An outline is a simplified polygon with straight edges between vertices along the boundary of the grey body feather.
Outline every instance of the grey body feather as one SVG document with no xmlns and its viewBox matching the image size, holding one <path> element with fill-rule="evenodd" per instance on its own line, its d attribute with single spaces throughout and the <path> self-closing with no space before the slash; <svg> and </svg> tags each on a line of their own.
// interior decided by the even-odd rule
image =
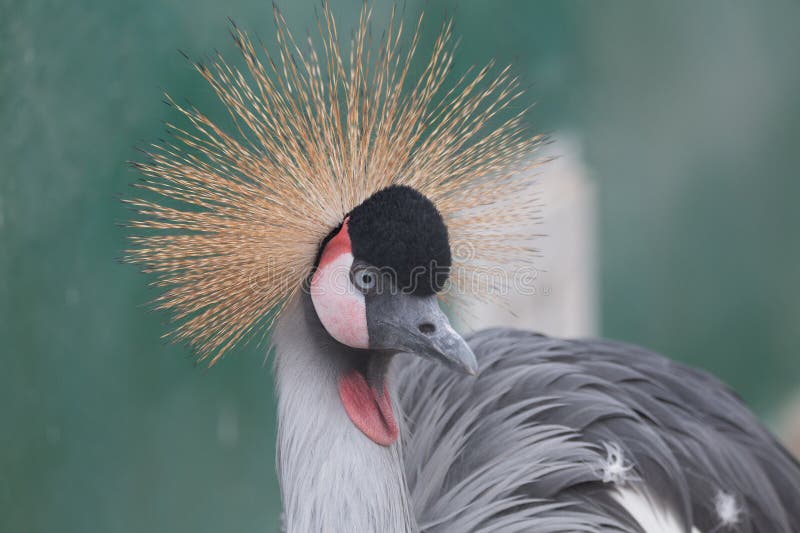
<svg viewBox="0 0 800 533">
<path fill-rule="evenodd" d="M 289 306 L 275 333 L 275 366 L 279 405 L 278 462 L 286 531 L 432 532 L 642 532 L 647 526 L 635 518 L 619 496 L 622 491 L 635 491 L 674 519 L 672 527 L 650 527 L 650 531 L 791 533 L 800 525 L 800 468 L 729 390 L 712 377 L 636 347 L 614 342 L 557 340 L 526 332 L 503 329 L 485 330 L 468 338 L 481 367 L 478 377 L 465 376 L 430 361 L 404 353 L 394 359 L 389 379 L 401 428 L 401 441 L 387 448 L 372 443 L 350 422 L 337 396 L 336 378 L 348 358 L 365 356 L 332 340 L 324 331 L 306 297 Z"/>
<path fill-rule="evenodd" d="M 461 376 L 405 354 L 396 364 L 399 400 L 409 422 L 403 451 L 410 493 L 422 531 L 637 531 L 642 530 L 611 495 L 616 485 L 642 488 L 677 519 L 681 530 L 787 533 L 800 530 L 800 467 L 728 388 L 708 375 L 637 347 L 616 342 L 559 340 L 516 330 L 496 329 L 479 332 L 469 339 L 481 367 L 477 378 Z M 615 446 L 626 462 L 618 478 L 610 480 L 605 466 Z M 716 504 L 722 493 L 738 506 L 735 520 L 725 524 Z"/>
</svg>

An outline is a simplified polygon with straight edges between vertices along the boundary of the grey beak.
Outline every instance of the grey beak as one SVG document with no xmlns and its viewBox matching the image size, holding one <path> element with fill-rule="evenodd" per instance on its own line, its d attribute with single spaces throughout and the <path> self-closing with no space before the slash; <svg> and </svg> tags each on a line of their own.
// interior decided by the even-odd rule
<svg viewBox="0 0 800 533">
<path fill-rule="evenodd" d="M 474 353 L 464 339 L 452 328 L 447 317 L 441 309 L 435 295 L 427 296 L 417 296 L 412 294 L 397 293 L 393 294 L 377 294 L 366 299 L 370 348 L 406 352 L 438 361 L 454 369 L 473 375 L 477 375 L 478 365 Z"/>
</svg>

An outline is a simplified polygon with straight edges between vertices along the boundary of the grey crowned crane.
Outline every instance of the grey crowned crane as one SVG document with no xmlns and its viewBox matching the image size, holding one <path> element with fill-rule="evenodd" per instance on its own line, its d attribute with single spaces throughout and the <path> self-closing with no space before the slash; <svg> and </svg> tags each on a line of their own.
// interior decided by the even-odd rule
<svg viewBox="0 0 800 533">
<path fill-rule="evenodd" d="M 277 460 L 287 532 L 431 532 L 785 532 L 800 531 L 800 467 L 727 387 L 712 377 L 637 347 L 608 341 L 562 340 L 518 330 L 492 329 L 462 338 L 451 326 L 439 303 L 458 309 L 464 298 L 500 298 L 516 273 L 530 267 L 537 256 L 529 241 L 530 226 L 539 216 L 524 166 L 540 138 L 527 133 L 517 102 L 521 91 L 508 70 L 486 66 L 446 84 L 452 66 L 451 25 L 445 24 L 425 67 L 411 75 L 420 26 L 409 33 L 393 14 L 382 41 L 371 43 L 368 7 L 344 52 L 329 7 L 320 12 L 321 46 L 297 44 L 276 10 L 278 55 L 263 53 L 235 24 L 231 30 L 246 66 L 237 69 L 219 57 L 196 68 L 230 112 L 232 126 L 226 129 L 196 109 L 167 100 L 182 114 L 182 124 L 168 125 L 172 140 L 148 148 L 139 198 L 127 200 L 137 214 L 129 225 L 137 229 L 127 258 L 153 274 L 165 291 L 156 304 L 176 317 L 175 337 L 190 344 L 212 364 L 235 344 L 259 330 L 272 334 L 279 417 Z"/>
</svg>

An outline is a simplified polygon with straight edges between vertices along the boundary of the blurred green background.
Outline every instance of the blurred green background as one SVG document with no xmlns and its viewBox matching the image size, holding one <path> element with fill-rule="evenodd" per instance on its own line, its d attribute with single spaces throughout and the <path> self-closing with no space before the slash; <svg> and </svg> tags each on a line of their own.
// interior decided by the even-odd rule
<svg viewBox="0 0 800 533">
<path fill-rule="evenodd" d="M 262 0 L 109 2 L 99 1 L 0 0 L 0 465 L 0 532 L 275 531 L 280 504 L 274 468 L 274 397 L 262 347 L 250 345 L 209 371 L 194 364 L 186 348 L 162 344 L 165 316 L 146 311 L 153 293 L 136 269 L 113 262 L 125 245 L 123 230 L 114 226 L 128 215 L 117 199 L 137 177 L 124 163 L 138 156 L 132 147 L 161 136 L 161 121 L 175 116 L 161 101 L 164 89 L 221 117 L 222 109 L 176 49 L 198 58 L 217 48 L 233 58 L 226 17 L 271 42 L 271 3 Z M 538 132 L 568 132 L 578 140 L 599 193 L 600 310 L 602 335 L 639 343 L 712 371 L 729 383 L 768 421 L 800 380 L 800 175 L 800 60 L 800 2 L 752 2 L 737 0 L 697 2 L 459 1 L 409 0 L 405 8 L 408 19 L 426 9 L 425 40 L 430 42 L 444 17 L 452 16 L 462 40 L 456 70 L 493 58 L 515 65 L 536 105 L 529 116 Z M 314 1 L 286 1 L 280 6 L 296 32 L 314 31 Z M 360 1 L 333 2 L 341 29 L 353 27 Z M 376 3 L 376 29 L 387 19 L 388 3 Z"/>
</svg>

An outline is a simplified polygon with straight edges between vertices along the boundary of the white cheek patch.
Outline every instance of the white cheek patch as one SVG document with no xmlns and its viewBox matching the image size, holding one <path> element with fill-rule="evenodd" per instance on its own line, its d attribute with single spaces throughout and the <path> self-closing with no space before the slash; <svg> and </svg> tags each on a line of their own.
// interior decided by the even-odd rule
<svg viewBox="0 0 800 533">
<path fill-rule="evenodd" d="M 343 253 L 319 268 L 312 277 L 310 290 L 313 304 L 320 321 L 331 336 L 341 343 L 354 348 L 368 348 L 369 343 L 364 295 L 353 286 L 350 280 L 350 270 L 353 260 L 352 253 Z"/>
</svg>

